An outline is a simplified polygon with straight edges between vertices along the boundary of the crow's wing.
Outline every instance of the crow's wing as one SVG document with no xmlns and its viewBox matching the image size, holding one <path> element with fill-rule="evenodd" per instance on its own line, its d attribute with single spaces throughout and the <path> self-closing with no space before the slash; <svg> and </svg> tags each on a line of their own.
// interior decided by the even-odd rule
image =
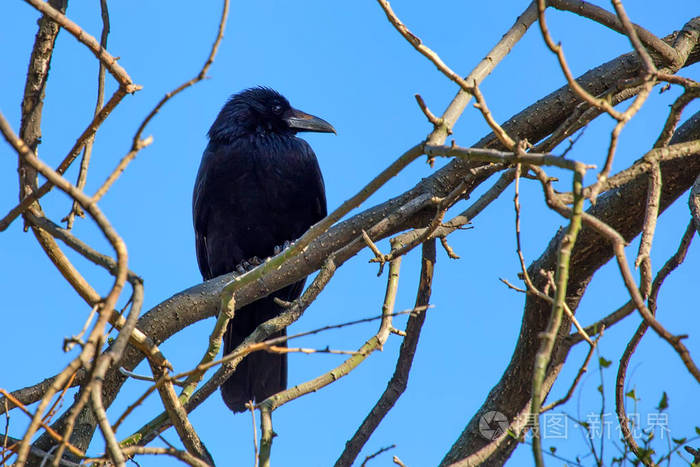
<svg viewBox="0 0 700 467">
<path fill-rule="evenodd" d="M 207 171 L 208 165 L 211 161 L 210 150 L 208 146 L 203 155 L 198 173 L 196 179 L 193 194 L 192 206 L 193 214 L 193 221 L 195 233 L 195 238 L 196 254 L 199 268 L 202 275 L 205 280 L 211 279 L 212 275 L 208 260 L 207 247 L 206 229 L 209 212 L 209 205 L 207 201 L 208 194 L 206 189 L 207 185 Z"/>
</svg>

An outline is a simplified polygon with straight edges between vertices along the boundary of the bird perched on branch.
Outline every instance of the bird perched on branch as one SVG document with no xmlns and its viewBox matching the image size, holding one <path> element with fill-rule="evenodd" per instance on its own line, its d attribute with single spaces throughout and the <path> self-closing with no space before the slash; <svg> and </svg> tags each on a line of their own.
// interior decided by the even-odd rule
<svg viewBox="0 0 700 467">
<path fill-rule="evenodd" d="M 196 252 L 200 271 L 205 280 L 237 270 L 242 271 L 279 251 L 280 247 L 296 240 L 312 225 L 327 215 L 324 183 L 315 154 L 307 142 L 295 136 L 299 131 L 336 132 L 328 122 L 293 108 L 283 96 L 270 88 L 258 87 L 245 90 L 231 97 L 222 109 L 208 132 L 209 143 L 203 154 L 193 193 L 193 217 L 196 241 Z M 287 355 L 257 352 L 245 358 L 237 367 L 235 372 L 221 387 L 222 396 L 227 406 L 234 412 L 244 411 L 249 400 L 261 401 L 287 387 Z M 224 354 L 230 353 L 261 323 L 279 314 L 283 310 L 274 302 L 274 296 L 286 301 L 297 299 L 305 282 L 301 280 L 237 310 L 224 335 Z M 286 335 L 285 330 L 270 338 Z"/>
</svg>

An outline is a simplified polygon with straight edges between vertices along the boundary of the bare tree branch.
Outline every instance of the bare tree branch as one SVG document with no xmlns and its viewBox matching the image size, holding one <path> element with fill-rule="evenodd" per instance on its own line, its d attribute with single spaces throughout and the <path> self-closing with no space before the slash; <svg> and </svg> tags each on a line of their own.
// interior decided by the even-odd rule
<svg viewBox="0 0 700 467">
<path fill-rule="evenodd" d="M 384 392 L 364 420 L 351 439 L 347 441 L 345 448 L 335 464 L 337 466 L 351 466 L 366 442 L 407 387 L 411 367 L 426 314 L 425 311 L 419 311 L 410 315 L 409 319 L 406 325 L 406 335 L 402 343 L 395 371 Z M 420 279 L 415 307 L 424 307 L 428 305 L 430 299 L 435 260 L 435 239 L 423 243 Z"/>
<path fill-rule="evenodd" d="M 487 396 L 483 405 L 467 426 L 443 460 L 442 465 L 458 463 L 462 465 L 477 465 L 487 459 L 491 462 L 503 462 L 517 445 L 517 440 L 510 437 L 502 437 L 492 443 L 480 436 L 478 426 L 480 414 L 496 410 L 506 415 L 512 422 L 511 427 L 517 435 L 520 431 L 516 423 L 524 410 L 529 410 L 530 394 L 519 389 L 529 380 L 529 368 L 536 352 L 538 336 L 546 324 L 547 305 L 539 300 L 527 297 L 520 336 L 510 363 L 503 376 Z M 637 175 L 624 184 L 602 195 L 595 206 L 589 208 L 586 212 L 613 227 L 628 241 L 641 232 L 643 215 L 643 204 L 632 202 L 646 193 L 646 177 Z M 571 261 L 572 266 L 569 279 L 567 303 L 571 310 L 575 310 L 594 273 L 614 255 L 606 239 L 584 226 L 577 242 L 587 248 L 574 248 Z M 666 181 L 662 188 L 660 213 L 690 186 L 696 174 L 700 172 L 700 150 L 684 158 L 661 162 L 662 175 Z M 531 274 L 542 269 L 549 270 L 554 268 L 558 243 L 563 232 L 554 237 L 546 251 L 528 268 Z M 564 362 L 570 346 L 556 344 L 543 388 L 547 391 Z M 691 141 L 700 137 L 700 114 L 696 114 L 677 131 L 672 142 Z M 536 285 L 543 286 L 544 278 L 536 278 Z M 561 329 L 567 329 L 569 324 L 565 321 Z"/>
<path fill-rule="evenodd" d="M 21 214 L 54 264 L 92 309 L 82 331 L 66 341 L 81 350 L 57 376 L 0 398 L 0 413 L 19 407 L 33 418 L 22 439 L 9 446 L 5 436 L 2 463 L 15 454 L 19 465 L 62 465 L 65 448 L 80 459 L 98 428 L 105 440 L 105 451 L 90 461 L 124 466 L 133 454 L 170 455 L 193 466 L 214 463 L 187 416 L 231 375 L 242 358 L 252 351 L 280 351 L 275 340 L 266 337 L 298 320 L 340 267 L 364 248 L 372 249 L 376 262 L 391 264 L 380 330 L 335 370 L 261 401 L 260 465 L 269 465 L 273 437 L 272 412 L 281 405 L 332 382 L 352 370 L 393 333 L 404 338 L 396 369 L 383 395 L 348 444 L 337 465 L 349 465 L 405 388 L 429 297 L 437 237 L 451 258 L 457 257 L 445 238 L 467 224 L 516 180 L 515 207 L 517 249 L 526 289 L 510 286 L 527 294 L 521 332 L 509 367 L 443 460 L 443 465 L 503 464 L 530 426 L 523 421 L 529 413 L 535 417 L 533 445 L 537 465 L 544 465 L 537 416 L 571 397 L 606 326 L 612 326 L 638 309 L 643 321 L 674 348 L 696 380 L 700 373 L 685 344 L 655 317 L 657 295 L 664 278 L 679 264 L 694 232 L 692 222 L 678 251 L 652 280 L 652 242 L 659 215 L 700 177 L 700 113 L 677 128 L 683 109 L 698 96 L 699 84 L 674 72 L 700 60 L 700 18 L 691 19 L 680 32 L 661 39 L 631 22 L 619 0 L 612 1 L 617 16 L 580 0 L 535 0 L 472 73 L 463 78 L 405 26 L 385 0 L 378 0 L 390 22 L 408 42 L 460 88 L 442 116 L 432 113 L 419 95 L 416 100 L 432 128 L 429 135 L 412 146 L 358 192 L 281 253 L 244 275 L 228 274 L 178 293 L 140 317 L 144 291 L 141 279 L 128 269 L 126 246 L 96 204 L 151 138 L 142 136 L 148 124 L 171 97 L 205 77 L 221 41 L 228 10 L 225 0 L 217 34 L 206 62 L 197 75 L 165 96 L 139 125 L 127 153 L 93 196 L 83 193 L 91 144 L 100 125 L 128 93 L 139 89 L 105 49 L 109 25 L 106 0 L 102 0 L 103 34 L 100 44 L 65 16 L 65 0 L 24 0 L 42 13 L 26 86 L 19 138 L 0 113 L 0 129 L 19 157 L 20 201 L 0 222 L 0 231 Z M 105 69 L 117 79 L 119 88 L 103 107 L 101 90 L 93 117 L 56 170 L 37 158 L 43 97 L 54 41 L 60 27 L 67 29 L 101 62 L 98 88 L 103 90 Z M 502 124 L 493 117 L 478 86 L 538 18 L 545 43 L 556 54 L 568 84 Z M 575 79 L 568 66 L 560 44 L 555 44 L 544 21 L 547 6 L 571 11 L 627 35 L 634 50 Z M 683 86 L 685 92 L 674 103 L 653 149 L 623 171 L 610 177 L 623 126 L 638 112 L 657 82 Z M 222 333 L 234 311 L 316 271 L 320 273 L 298 301 L 283 304 L 285 312 L 259 326 L 235 351 L 216 361 Z M 527 269 L 520 242 L 520 180 L 539 180 L 548 207 L 566 218 L 570 228 L 554 235 L 547 250 Z M 573 315 L 595 272 L 614 256 L 630 299 L 626 305 L 584 329 Z M 577 137 L 558 155 L 550 154 L 561 142 L 604 112 L 616 120 L 596 183 L 583 187 L 583 171 L 594 167 L 566 158 Z M 68 218 L 85 209 L 113 246 L 117 257 L 105 256 L 46 217 L 38 200 L 56 185 L 74 203 Z M 204 356 L 195 368 L 176 374 L 157 346 L 194 322 L 219 314 Z M 417 304 L 404 332 L 394 329 L 391 320 L 401 257 L 423 243 L 423 262 Z M 339 222 L 424 153 L 431 165 L 437 155 L 454 159 L 404 193 Z M 146 356 L 155 382 L 112 425 L 106 412 L 132 370 Z M 444 143 L 473 94 L 477 107 L 493 132 L 471 148 Z M 590 349 L 564 398 L 542 408 L 548 393 L 574 344 L 586 339 Z M 119 444 L 114 430 L 156 389 L 166 410 Z M 102 297 L 70 262 L 55 240 L 59 240 L 114 276 L 110 290 Z M 493 440 L 481 437 L 477 428 L 481 414 L 493 409 L 507 416 L 510 434 Z M 187 451 L 143 447 L 169 426 L 174 426 Z M 444 223 L 446 211 L 461 202 L 499 171 L 498 181 L 463 212 Z M 642 237 L 636 263 L 642 274 L 637 286 L 626 258 L 625 244 L 641 232 Z M 555 192 L 555 181 L 542 168 L 550 165 L 573 175 L 573 189 L 567 193 Z M 75 399 L 56 422 L 50 421 L 72 385 L 81 385 Z M 70 184 L 63 175 L 85 148 L 77 186 Z M 700 197 L 695 185 L 689 201 L 693 218 L 700 228 Z M 114 308 L 127 281 L 131 286 L 132 296 L 120 312 Z M 121 331 L 104 351 L 108 320 Z M 374 242 L 393 236 L 391 252 L 384 255 Z M 206 369 L 221 365 L 211 378 L 199 386 Z M 178 396 L 173 385 L 187 375 L 184 391 Z M 626 366 L 635 347 L 631 345 L 620 366 Z M 640 448 L 628 439 L 629 448 L 641 458 Z M 31 445 L 32 436 L 42 427 L 46 431 Z M 618 400 L 618 412 L 624 426 L 626 414 Z M 615 107 L 627 99 L 633 99 L 624 111 Z M 33 413 L 24 406 L 37 400 Z M 38 174 L 48 180 L 38 187 Z M 583 212 L 586 198 L 594 204 Z"/>
</svg>

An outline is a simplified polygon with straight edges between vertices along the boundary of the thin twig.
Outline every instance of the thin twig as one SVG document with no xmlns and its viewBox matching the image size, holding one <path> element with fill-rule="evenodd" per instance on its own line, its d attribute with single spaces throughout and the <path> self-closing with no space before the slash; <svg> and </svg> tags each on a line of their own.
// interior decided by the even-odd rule
<svg viewBox="0 0 700 467">
<path fill-rule="evenodd" d="M 118 263 L 108 256 L 100 253 L 76 237 L 68 230 L 63 228 L 44 217 L 38 217 L 28 212 L 26 216 L 31 225 L 38 227 L 46 231 L 52 236 L 61 240 L 67 245 L 87 259 L 94 263 L 106 268 L 112 275 L 116 275 L 118 271 Z M 138 329 L 133 329 L 130 338 L 133 345 L 140 350 L 150 359 L 154 359 L 159 365 L 163 365 L 171 368 L 171 364 L 167 360 L 152 340 Z M 110 318 L 110 322 L 118 329 L 123 329 L 126 323 L 125 319 L 115 311 Z M 127 280 L 133 285 L 142 282 L 142 279 L 132 271 L 127 270 Z"/>
<path fill-rule="evenodd" d="M 301 347 L 284 347 L 275 345 L 271 345 L 264 349 L 264 350 L 271 353 L 283 354 L 290 353 L 301 353 L 305 354 L 322 353 L 344 355 L 355 355 L 359 352 L 354 351 L 331 349 L 328 347 L 322 349 L 318 349 Z"/>
<path fill-rule="evenodd" d="M 350 440 L 345 445 L 344 451 L 335 463 L 336 467 L 352 465 L 367 441 L 407 387 L 411 368 L 421 331 L 426 315 L 425 311 L 411 314 L 406 325 L 406 336 L 402 342 L 394 373 L 388 383 L 387 387 Z M 420 277 L 416 300 L 415 307 L 427 307 L 430 300 L 436 252 L 435 239 L 423 243 Z M 368 457 L 365 462 L 372 458 Z"/>
<path fill-rule="evenodd" d="M 487 206 L 501 195 L 514 179 L 515 175 L 515 169 L 511 168 L 502 173 L 498 180 L 482 195 L 471 205 L 461 213 L 443 224 L 435 233 L 435 237 L 443 238 L 448 234 L 461 227 L 467 224 L 487 207 Z"/>
<path fill-rule="evenodd" d="M 627 36 L 641 59 L 643 66 L 643 72 L 639 75 L 643 85 L 632 104 L 623 113 L 616 115 L 609 114 L 618 120 L 612 132 L 606 160 L 603 169 L 598 175 L 598 181 L 592 188 L 590 195 L 591 202 L 595 202 L 601 186 L 609 176 L 621 131 L 628 121 L 636 114 L 648 97 L 656 81 L 656 68 L 648 53 L 641 43 L 620 1 L 612 0 L 613 4 Z M 643 271 L 644 277 L 650 279 L 651 274 L 649 261 L 645 261 Z M 653 229 L 645 229 L 647 233 L 647 242 L 653 235 Z M 653 208 L 649 208 L 647 214 L 652 214 Z M 642 255 L 640 262 L 645 259 Z"/>
<path fill-rule="evenodd" d="M 574 325 L 578 333 L 589 345 L 593 346 L 595 344 L 586 331 L 580 324 L 574 314 L 566 303 L 565 301 L 563 305 L 566 314 L 569 319 Z M 556 285 L 554 277 L 551 271 L 546 271 L 545 273 L 548 282 L 552 290 L 556 291 Z M 602 334 L 603 330 L 601 329 L 600 333 Z"/>
<path fill-rule="evenodd" d="M 2 453 L 3 455 L 7 452 L 8 448 L 7 448 L 9 432 L 10 416 L 8 406 L 8 399 L 4 397 L 5 417 L 6 421 L 5 426 L 5 432 L 3 438 L 3 446 Z M 7 457 L 4 457 L 2 461 L 4 467 L 6 466 Z"/>
<path fill-rule="evenodd" d="M 123 375 L 131 378 L 136 380 L 145 381 L 149 382 L 156 383 L 156 381 L 152 376 L 148 376 L 140 375 L 131 371 L 130 371 L 123 367 L 119 367 L 119 372 Z M 173 384 L 180 386 L 184 386 L 184 382 L 182 382 L 172 379 Z"/>
<path fill-rule="evenodd" d="M 194 391 L 203 378 L 206 371 L 204 367 L 207 363 L 214 361 L 219 352 L 223 338 L 230 320 L 233 319 L 235 306 L 232 298 L 230 302 L 225 306 L 220 307 L 219 313 L 217 320 L 208 340 L 208 346 L 202 357 L 197 367 L 203 369 L 192 373 L 187 377 L 180 395 L 180 400 L 186 402 Z"/>
<path fill-rule="evenodd" d="M 139 405 L 152 391 L 160 386 L 166 381 L 173 381 L 177 378 L 181 378 L 202 372 L 214 366 L 232 364 L 237 365 L 240 360 L 251 353 L 260 351 L 283 352 L 285 348 L 275 346 L 292 338 L 318 333 L 321 329 L 310 331 L 291 336 L 281 336 L 261 342 L 255 342 L 245 345 L 241 344 L 238 348 L 231 352 L 221 359 L 201 364 L 193 369 L 174 375 L 167 375 L 162 377 L 152 386 L 120 417 L 120 421 L 135 407 Z M 149 436 L 154 435 L 167 428 L 164 424 L 168 423 L 168 417 L 166 413 L 162 413 L 138 431 L 123 441 L 122 445 L 129 445 L 135 443 L 145 443 L 151 440 Z M 223 383 L 224 377 L 215 375 L 212 379 L 216 379 L 217 383 L 211 383 L 214 387 Z M 327 329 L 346 326 L 351 323 L 344 323 L 340 325 L 324 327 Z M 354 324 L 371 320 L 381 319 L 381 317 L 355 321 Z M 182 395 L 180 399 L 184 402 L 190 400 Z M 197 405 L 189 404 L 188 411 Z M 358 352 L 350 352 L 354 355 Z M 194 396 L 199 395 L 195 392 Z"/>
<path fill-rule="evenodd" d="M 700 87 L 695 87 L 687 88 L 687 86 L 682 95 L 677 98 L 672 105 L 670 111 L 663 128 L 657 140 L 654 145 L 655 148 L 664 147 L 668 146 L 675 132 L 675 129 L 680 120 L 683 111 L 692 101 L 700 96 Z"/>
<path fill-rule="evenodd" d="M 24 0 L 57 23 L 87 47 L 95 56 L 101 62 L 102 62 L 110 73 L 129 94 L 136 91 L 141 87 L 134 85 L 126 70 L 117 63 L 117 59 L 110 54 L 95 38 L 86 32 L 60 12 L 47 3 L 39 0 Z"/>
<path fill-rule="evenodd" d="M 648 52 L 643 45 L 637 33 L 637 30 L 631 22 L 620 0 L 612 0 L 612 4 L 623 27 L 625 34 L 640 58 L 646 74 L 651 75 L 656 72 L 656 68 Z"/>
<path fill-rule="evenodd" d="M 246 404 L 247 408 L 250 410 L 252 422 L 253 448 L 254 446 L 254 467 L 258 467 L 259 457 L 259 452 L 257 436 L 257 432 L 255 414 L 255 407 L 252 401 Z"/>
<path fill-rule="evenodd" d="M 396 446 L 397 445 L 393 444 L 392 445 L 381 448 L 377 451 L 374 453 L 367 456 L 364 460 L 360 467 L 366 467 L 368 461 L 382 454 L 383 453 L 395 448 Z"/>
<path fill-rule="evenodd" d="M 258 404 L 261 411 L 272 411 L 288 402 L 311 392 L 315 391 L 348 374 L 368 357 L 374 350 L 381 350 L 391 332 L 392 319 L 398 284 L 401 261 L 402 257 L 398 257 L 390 262 L 386 293 L 382 308 L 382 315 L 380 327 L 376 334 L 372 337 L 351 357 L 338 367 L 314 379 L 273 395 Z"/>
<path fill-rule="evenodd" d="M 419 245 L 427 241 L 431 238 L 435 238 L 435 232 L 443 225 L 442 221 L 448 209 L 456 203 L 463 195 L 467 189 L 467 184 L 463 181 L 444 197 L 434 199 L 435 207 L 436 211 L 430 223 L 424 228 L 420 229 L 420 233 L 414 230 L 417 235 L 412 235 L 408 236 L 401 234 L 392 239 L 392 248 L 391 252 L 383 257 L 383 261 L 390 261 L 395 258 L 406 254 Z M 372 262 L 377 261 L 376 258 L 369 261 Z"/>
<path fill-rule="evenodd" d="M 443 62 L 439 55 L 428 47 L 424 45 L 420 38 L 414 35 L 400 20 L 393 11 L 387 0 L 377 0 L 384 12 L 391 23 L 401 34 L 416 50 L 427 58 L 445 75 L 458 84 L 462 89 L 466 90 L 470 89 L 470 85 L 457 74 L 447 65 Z"/>
<path fill-rule="evenodd" d="M 45 423 L 49 423 L 55 412 L 57 408 L 62 403 L 65 396 L 68 390 L 72 385 L 72 384 L 75 379 L 77 372 L 71 375 L 68 381 L 61 392 L 47 412 L 47 413 L 44 419 Z"/>
<path fill-rule="evenodd" d="M 77 335 L 73 336 L 69 339 L 64 339 L 63 352 L 69 352 L 74 346 L 77 343 L 83 344 L 82 339 L 93 319 L 100 305 L 97 304 L 92 307 L 90 312 L 81 330 Z"/>
<path fill-rule="evenodd" d="M 650 466 L 655 465 L 648 456 L 642 454 L 630 429 L 629 422 L 624 405 L 625 398 L 624 389 L 625 385 L 626 373 L 631 357 L 650 324 L 645 320 L 641 323 L 628 343 L 620 360 L 616 380 L 616 410 L 624 442 L 645 465 Z M 675 268 L 683 262 L 695 232 L 691 221 L 686 229 L 676 253 L 670 258 L 659 272 L 650 291 L 649 302 L 650 311 L 655 314 L 658 293 L 664 280 Z"/>
<path fill-rule="evenodd" d="M 524 35 L 528 29 L 537 19 L 537 7 L 532 1 L 494 46 L 474 68 L 464 80 L 464 82 L 480 84 L 496 67 Z M 427 139 L 427 143 L 440 145 L 444 142 L 471 99 L 472 93 L 460 85 L 459 91 L 441 117 L 443 124 L 433 130 Z"/>
<path fill-rule="evenodd" d="M 168 455 L 178 459 L 193 467 L 211 467 L 207 463 L 199 459 L 187 452 L 170 447 L 167 448 L 157 447 L 130 446 L 123 448 L 123 453 L 131 458 L 135 455 Z M 104 462 L 107 460 L 103 458 L 92 458 L 84 460 L 86 463 L 97 462 Z"/>
<path fill-rule="evenodd" d="M 640 288 L 643 297 L 647 297 L 651 286 L 652 278 L 651 249 L 659 213 L 662 183 L 662 177 L 660 165 L 658 161 L 654 161 L 650 172 L 649 173 L 644 223 L 637 257 L 635 261 L 635 267 L 640 267 Z"/>
<path fill-rule="evenodd" d="M 87 126 L 83 133 L 79 136 L 71 149 L 56 169 L 56 173 L 63 174 L 68 169 L 75 160 L 88 139 L 92 137 L 101 125 L 126 95 L 127 91 L 123 88 L 119 87 L 98 114 Z M 0 221 L 0 231 L 5 230 L 18 216 L 24 212 L 38 200 L 50 191 L 54 186 L 51 181 L 47 181 L 37 189 L 26 195 L 19 204 L 9 211 L 7 215 Z"/>
<path fill-rule="evenodd" d="M 499 124 L 495 121 L 477 84 L 473 81 L 472 86 L 472 92 L 477 102 L 474 105 L 475 108 L 479 109 L 487 123 L 501 143 L 501 144 L 514 153 L 515 149 L 516 143 Z"/>
<path fill-rule="evenodd" d="M 556 273 L 555 279 L 556 287 L 554 301 L 551 314 L 549 318 L 546 331 L 541 335 L 541 344 L 535 357 L 532 384 L 532 400 L 530 410 L 534 421 L 532 444 L 535 461 L 538 467 L 543 465 L 541 442 L 539 427 L 539 421 L 540 411 L 543 400 L 542 390 L 547 368 L 560 327 L 567 290 L 571 254 L 581 227 L 581 220 L 583 211 L 584 199 L 582 195 L 582 185 L 585 169 L 582 164 L 577 164 L 574 174 L 573 188 L 574 198 L 574 205 L 566 234 L 562 239 L 558 249 Z"/>
<path fill-rule="evenodd" d="M 544 413 L 564 404 L 569 401 L 582 377 L 587 371 L 587 367 L 600 339 L 603 337 L 604 327 L 601 327 L 601 330 L 595 340 L 591 341 L 588 352 L 565 396 L 541 408 L 540 413 Z"/>
<path fill-rule="evenodd" d="M 589 336 L 598 334 L 612 326 L 631 314 L 635 311 L 634 305 L 631 300 L 624 305 L 608 315 L 607 316 L 584 328 L 584 330 Z M 584 340 L 582 335 L 578 331 L 569 335 L 566 339 L 567 345 L 572 346 Z"/>
<path fill-rule="evenodd" d="M 515 182 L 514 187 L 514 196 L 513 201 L 515 213 L 515 224 L 516 252 L 521 268 L 521 274 L 527 288 L 524 292 L 532 294 L 546 300 L 550 303 L 553 303 L 553 299 L 538 289 L 531 280 L 526 264 L 522 248 L 520 223 L 521 217 L 521 208 L 519 200 L 519 189 L 520 183 L 521 164 L 517 163 L 515 168 L 514 177 Z M 520 290 L 506 281 L 502 279 L 505 284 L 516 290 Z"/>
<path fill-rule="evenodd" d="M 80 166 L 78 178 L 76 185 L 79 190 L 84 190 L 87 178 L 87 173 L 91 157 L 94 140 L 94 135 L 86 141 Z M 106 68 L 104 62 L 99 61 L 97 92 L 97 98 L 93 117 L 96 117 L 103 105 L 104 101 L 105 76 Z M 110 30 L 110 24 L 107 0 L 100 0 L 101 15 L 102 21 L 102 29 L 100 41 L 100 45 L 102 49 L 107 49 L 107 41 Z M 74 200 L 70 211 L 63 221 L 66 221 L 66 229 L 71 230 L 76 215 L 84 218 L 84 214 L 78 202 Z"/>
<path fill-rule="evenodd" d="M 590 3 L 580 0 L 547 0 L 548 5 L 558 9 L 568 11 L 592 20 L 597 22 L 617 32 L 624 34 L 626 33 L 624 26 L 616 16 L 604 9 Z M 675 49 L 652 33 L 640 26 L 635 24 L 634 29 L 641 42 L 650 48 L 660 56 L 670 65 L 681 66 L 679 55 Z"/>
<path fill-rule="evenodd" d="M 191 411 L 210 395 L 232 374 L 238 364 L 250 351 L 251 344 L 265 340 L 268 336 L 285 328 L 300 317 L 304 311 L 323 289 L 334 275 L 336 268 L 332 255 L 326 261 L 312 283 L 306 290 L 299 299 L 295 300 L 292 307 L 285 310 L 282 314 L 263 323 L 235 349 L 219 363 L 226 363 L 203 385 L 193 394 L 189 401 L 184 402 L 187 411 Z M 150 442 L 155 436 L 172 425 L 166 413 L 161 413 L 123 441 L 121 445 L 128 445 L 136 443 L 143 444 Z M 213 365 L 218 362 L 211 362 L 206 365 Z M 176 379 L 181 375 L 175 375 Z"/>
<path fill-rule="evenodd" d="M 574 171 L 579 164 L 586 169 L 591 169 L 597 167 L 594 165 L 586 164 L 568 159 L 563 159 L 558 156 L 551 154 L 527 153 L 517 153 L 481 148 L 439 145 L 426 145 L 423 148 L 426 154 L 433 156 L 452 157 L 456 157 L 464 160 L 482 162 L 515 164 L 520 163 L 531 165 L 553 166 Z"/>
<path fill-rule="evenodd" d="M 575 80 L 566 60 L 564 54 L 561 44 L 555 44 L 549 33 L 545 17 L 546 0 L 536 0 L 538 9 L 540 30 L 547 46 L 557 57 L 560 66 L 566 78 L 568 85 L 575 94 L 590 105 L 596 107 L 609 114 L 618 121 L 622 115 L 614 109 L 610 103 L 603 99 L 596 98 L 590 94 Z"/>
<path fill-rule="evenodd" d="M 127 408 L 117 420 L 113 425 L 112 429 L 116 432 L 118 428 L 125 419 L 129 415 L 138 407 L 144 402 L 146 398 L 156 390 L 159 383 L 157 380 L 154 385 L 148 388 L 140 397 L 136 399 L 134 403 L 130 404 Z M 133 444 L 133 443 L 122 441 L 119 445 L 126 446 Z"/>
<path fill-rule="evenodd" d="M 375 259 L 369 261 L 380 262 L 379 269 L 377 274 L 378 278 L 382 274 L 384 266 L 387 261 L 386 257 L 371 239 L 367 233 L 363 228 L 361 232 L 363 240 L 370 249 L 375 255 Z"/>
<path fill-rule="evenodd" d="M 65 379 L 77 369 L 77 365 L 82 363 L 81 358 L 90 360 L 99 349 L 96 341 L 102 334 L 116 302 L 126 281 L 127 264 L 127 251 L 123 241 L 97 206 L 91 203 L 86 195 L 78 190 L 65 179 L 36 157 L 35 153 L 19 138 L 15 135 L 4 116 L 0 113 L 0 130 L 5 138 L 23 159 L 28 164 L 65 192 L 78 201 L 91 215 L 112 245 L 117 255 L 118 268 L 112 288 L 105 299 L 97 322 L 89 338 L 90 346 L 84 346 L 79 359 L 75 360 L 68 365 L 62 374 Z M 23 442 L 18 453 L 17 463 L 25 462 L 29 451 L 30 440 L 39 425 L 41 415 L 50 399 L 60 387 L 56 387 L 54 383 L 43 397 L 38 409 L 24 436 Z M 61 384 L 65 381 L 57 379 L 55 383 Z"/>
<path fill-rule="evenodd" d="M 172 382 L 167 379 L 167 370 L 151 364 L 151 368 L 155 377 L 159 380 L 163 381 L 161 385 L 156 385 L 160 396 L 169 418 L 173 424 L 180 439 L 188 452 L 194 456 L 205 461 L 209 464 L 214 465 L 214 463 L 196 431 L 189 420 L 187 413 L 183 406 L 174 389 Z"/>
<path fill-rule="evenodd" d="M 172 98 L 184 90 L 204 79 L 208 70 L 213 62 L 224 34 L 225 27 L 229 9 L 229 0 L 224 0 L 221 16 L 219 23 L 217 35 L 213 44 L 210 52 L 202 68 L 197 75 L 166 94 L 151 111 L 142 122 L 136 132 L 132 140 L 132 145 L 129 152 L 124 157 L 102 185 L 92 197 L 95 202 L 102 198 L 112 185 L 126 168 L 129 163 L 134 159 L 140 150 L 152 143 L 152 137 L 142 138 L 143 131 L 149 123 L 166 103 Z"/>
<path fill-rule="evenodd" d="M 617 123 L 612 131 L 604 166 L 597 178 L 597 182 L 591 187 L 588 198 L 594 203 L 609 175 L 611 171 L 614 158 L 616 152 L 620 134 L 627 123 L 639 110 L 650 94 L 655 82 L 652 76 L 647 76 L 643 86 L 636 96 L 632 104 L 620 115 Z"/>
<path fill-rule="evenodd" d="M 689 206 L 692 218 L 698 235 L 700 235 L 700 174 L 696 179 L 690 191 L 689 200 Z"/>
<path fill-rule="evenodd" d="M 424 114 L 428 120 L 433 126 L 437 128 L 443 123 L 442 120 L 434 115 L 427 106 L 420 94 L 415 94 L 415 98 L 421 110 Z"/>
<path fill-rule="evenodd" d="M 102 433 L 106 443 L 107 452 L 113 464 L 117 467 L 125 467 L 125 457 L 117 441 L 108 419 L 101 399 L 102 395 L 102 380 L 95 380 L 95 386 L 91 392 L 92 409 Z"/>
<path fill-rule="evenodd" d="M 443 236 L 439 237 L 442 246 L 446 253 L 450 259 L 459 259 L 461 258 L 453 249 L 449 244 L 446 236 Z"/>
<path fill-rule="evenodd" d="M 655 160 L 662 161 L 669 161 L 674 159 L 685 158 L 693 155 L 700 151 L 700 140 L 689 141 L 652 149 L 643 155 L 636 163 L 629 167 L 608 178 L 600 184 L 598 191 L 601 192 L 609 191 L 624 185 L 641 174 L 647 173 L 651 170 L 652 164 Z M 571 193 L 561 193 L 554 196 L 561 202 L 567 204 L 571 203 L 573 199 Z M 586 198 L 590 198 L 594 189 L 599 182 L 593 185 L 584 188 L 583 193 Z"/>
<path fill-rule="evenodd" d="M 1 388 L 0 389 L 0 394 L 1 394 L 18 407 L 26 414 L 31 418 L 35 416 L 19 401 L 13 397 L 10 393 Z M 63 437 L 44 422 L 40 420 L 39 423 L 47 432 L 51 437 L 60 442 L 63 442 Z M 84 452 L 71 444 L 67 442 L 68 449 L 75 455 L 80 457 L 84 457 Z"/>
<path fill-rule="evenodd" d="M 64 424 L 63 431 L 64 441 L 58 445 L 52 463 L 52 467 L 57 467 L 67 446 L 67 441 L 69 440 L 74 428 L 77 417 L 83 406 L 87 403 L 94 386 L 89 384 L 79 393 L 78 401 L 71 408 Z M 91 370 L 89 382 L 95 374 Z"/>
<path fill-rule="evenodd" d="M 688 350 L 681 340 L 683 336 L 674 336 L 663 327 L 656 319 L 645 304 L 627 263 L 624 247 L 626 242 L 620 233 L 596 217 L 584 212 L 581 217 L 585 224 L 610 241 L 622 278 L 634 305 L 644 319 L 655 332 L 672 346 L 683 362 L 688 370 L 696 380 L 700 382 L 700 371 L 690 355 Z M 545 196 L 548 205 L 561 215 L 567 218 L 571 216 L 571 210 L 557 200 L 546 176 L 540 168 L 534 166 L 533 168 L 544 188 Z"/>
<path fill-rule="evenodd" d="M 439 238 L 443 247 L 448 255 L 452 260 L 461 258 L 454 251 L 447 242 L 446 236 L 458 229 L 464 229 L 464 226 L 468 224 L 504 191 L 512 181 L 514 176 L 514 169 L 507 169 L 493 185 L 472 204 L 465 210 L 448 221 L 441 224 L 429 237 L 428 239 Z M 414 244 L 416 238 L 424 238 L 427 228 L 419 228 L 411 231 L 400 234 L 395 237 L 395 242 L 402 244 Z"/>
<path fill-rule="evenodd" d="M 33 446 L 29 449 L 31 453 L 38 458 L 47 459 L 56 459 L 56 454 L 47 452 Z M 5 432 L 2 436 L 12 443 L 14 443 L 7 448 L 11 451 L 14 450 L 20 444 L 21 440 L 11 437 Z M 83 465 L 63 459 L 59 459 L 58 462 L 58 466 L 65 467 L 82 467 Z M 12 457 L 13 453 L 14 452 L 10 452 L 5 459 L 6 460 Z"/>
</svg>

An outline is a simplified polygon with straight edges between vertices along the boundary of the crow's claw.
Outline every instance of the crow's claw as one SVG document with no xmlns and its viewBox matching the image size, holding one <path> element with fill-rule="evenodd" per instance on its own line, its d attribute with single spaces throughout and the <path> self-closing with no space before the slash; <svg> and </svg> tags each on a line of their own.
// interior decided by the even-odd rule
<svg viewBox="0 0 700 467">
<path fill-rule="evenodd" d="M 290 241 L 286 241 L 280 246 L 275 246 L 273 249 L 274 255 L 277 255 L 286 249 L 290 246 L 291 246 L 291 242 Z"/>
<path fill-rule="evenodd" d="M 256 255 L 254 257 L 244 260 L 235 267 L 236 271 L 241 274 L 244 274 L 262 263 L 262 262 Z"/>
</svg>

